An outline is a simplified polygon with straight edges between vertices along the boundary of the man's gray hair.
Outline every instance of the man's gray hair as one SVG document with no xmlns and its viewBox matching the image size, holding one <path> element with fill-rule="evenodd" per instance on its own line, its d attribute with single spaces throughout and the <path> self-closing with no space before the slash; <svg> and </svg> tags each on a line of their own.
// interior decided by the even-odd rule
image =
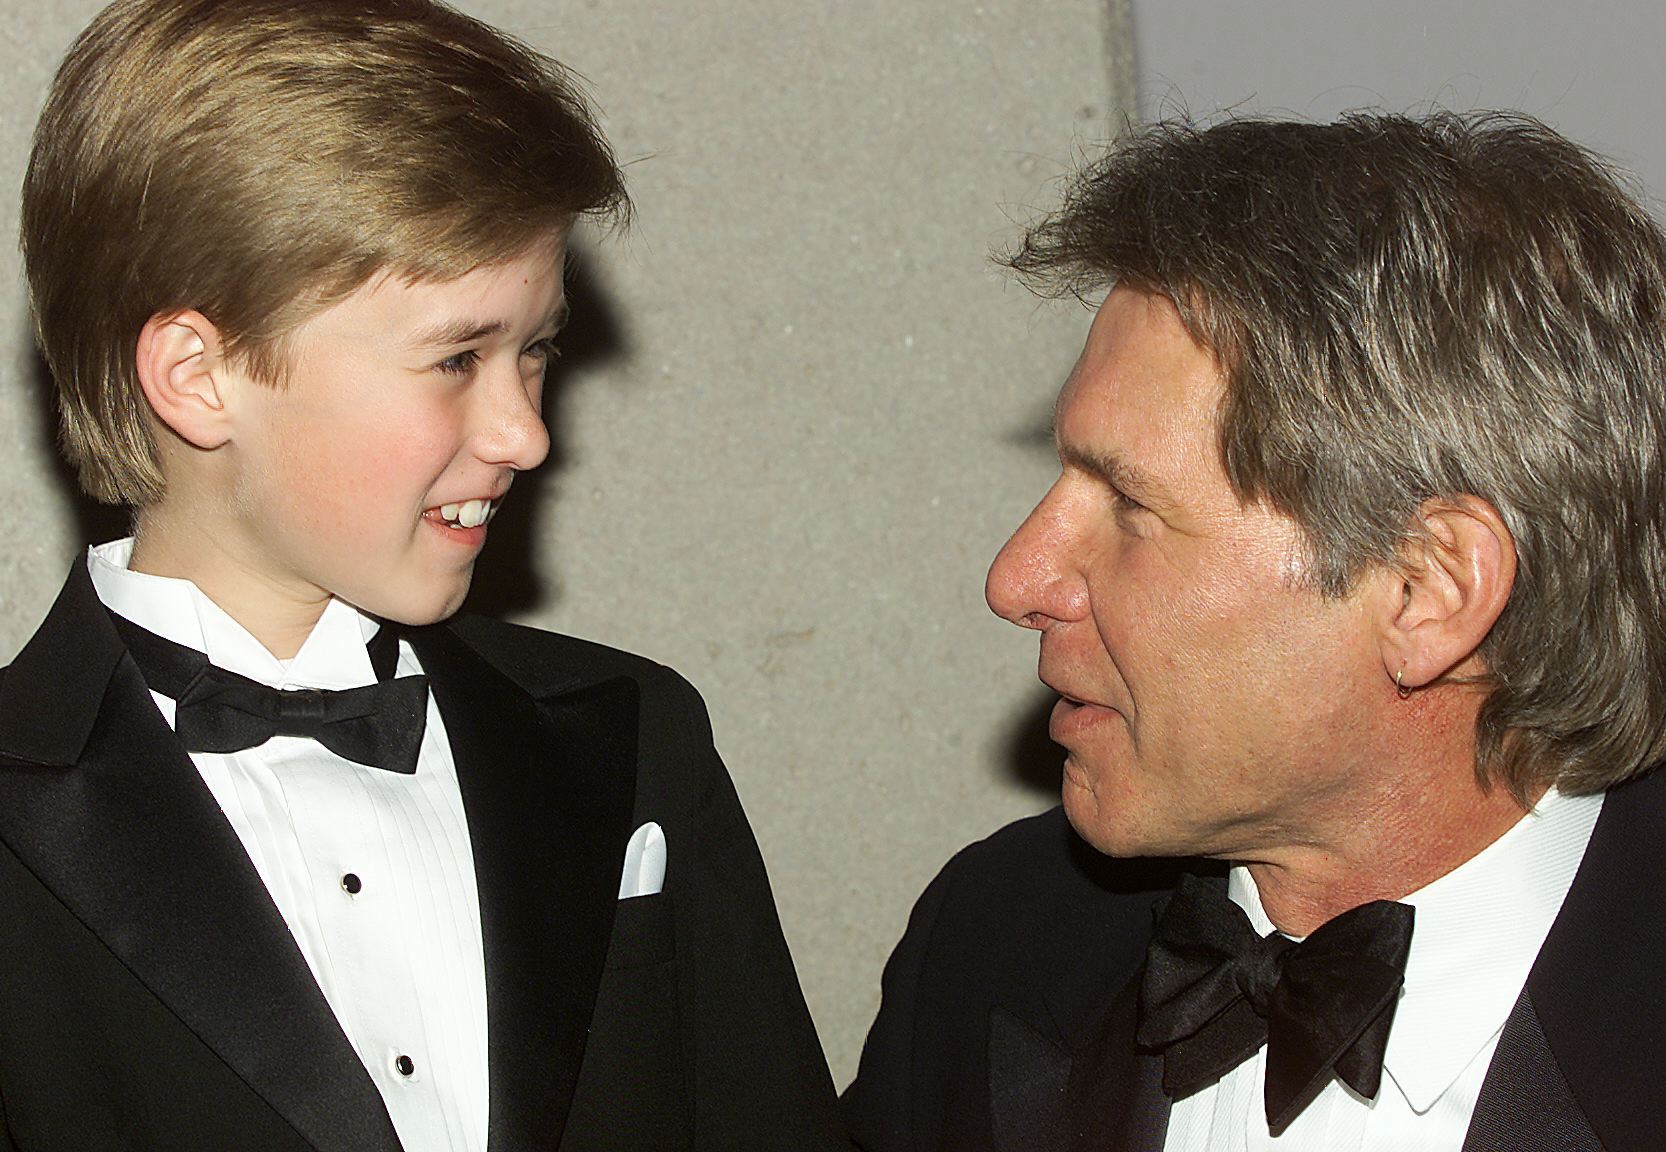
<svg viewBox="0 0 1666 1152">
<path fill-rule="evenodd" d="M 1666 752 L 1666 236 L 1603 161 L 1538 122 L 1520 115 L 1440 113 L 1424 118 L 1357 113 L 1330 125 L 1233 118 L 1210 126 L 1168 122 L 1135 130 L 1074 179 L 1062 208 L 1032 229 L 1009 262 L 1043 291 L 1083 294 L 1120 282 L 1169 297 L 1194 338 L 1216 355 L 1226 383 L 1218 434 L 1223 467 L 1240 499 L 1267 502 L 1305 530 L 1315 582 L 1328 595 L 1342 595 L 1367 568 L 1396 565 L 1419 540 L 1421 505 L 1471 494 L 1495 506 L 1514 535 L 1518 567 L 1512 598 L 1481 648 L 1488 694 L 1477 721 L 1477 774 L 1523 795 L 1542 784 L 1575 793 L 1597 792 L 1654 766 Z"/>
</svg>

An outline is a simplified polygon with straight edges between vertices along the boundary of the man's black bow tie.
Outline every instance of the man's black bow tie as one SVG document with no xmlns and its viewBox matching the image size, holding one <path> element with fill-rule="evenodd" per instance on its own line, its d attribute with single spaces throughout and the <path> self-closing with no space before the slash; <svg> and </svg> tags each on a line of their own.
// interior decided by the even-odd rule
<svg viewBox="0 0 1666 1152">
<path fill-rule="evenodd" d="M 426 718 L 427 678 L 423 676 L 392 677 L 398 659 L 397 634 L 391 625 L 383 625 L 367 647 L 379 682 L 347 690 L 279 690 L 212 665 L 204 654 L 159 636 L 112 612 L 110 617 L 150 688 L 177 701 L 175 731 L 187 751 L 225 753 L 256 747 L 275 735 L 310 737 L 344 759 L 407 774 L 415 773 Z"/>
<path fill-rule="evenodd" d="M 1380 1086 L 1383 1058 L 1410 947 L 1414 909 L 1391 901 L 1374 901 L 1337 916 L 1299 943 L 1276 933 L 1259 938 L 1244 912 L 1217 886 L 1187 875 L 1163 914 L 1150 945 L 1140 999 L 1139 1044 L 1163 1051 L 1165 1091 L 1175 1098 L 1213 1082 L 1267 1044 L 1265 1108 L 1269 1128 L 1276 1136 L 1318 1095 L 1332 1071 L 1363 1097 L 1374 1098 Z"/>
</svg>

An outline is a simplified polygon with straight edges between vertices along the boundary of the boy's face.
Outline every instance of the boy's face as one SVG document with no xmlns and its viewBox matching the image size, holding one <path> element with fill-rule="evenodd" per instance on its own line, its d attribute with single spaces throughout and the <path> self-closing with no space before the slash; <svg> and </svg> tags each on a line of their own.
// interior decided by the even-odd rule
<svg viewBox="0 0 1666 1152">
<path fill-rule="evenodd" d="M 514 474 L 541 464 L 550 444 L 540 413 L 542 379 L 565 311 L 562 281 L 565 236 L 557 234 L 504 264 L 480 268 L 452 282 L 412 284 L 380 276 L 304 324 L 292 336 L 289 379 L 280 387 L 240 387 L 232 445 L 237 458 L 220 559 L 249 595 L 279 597 L 269 608 L 324 603 L 332 594 L 371 614 L 407 623 L 430 623 L 455 613 L 465 596 L 488 529 L 484 523 L 508 493 Z"/>
</svg>

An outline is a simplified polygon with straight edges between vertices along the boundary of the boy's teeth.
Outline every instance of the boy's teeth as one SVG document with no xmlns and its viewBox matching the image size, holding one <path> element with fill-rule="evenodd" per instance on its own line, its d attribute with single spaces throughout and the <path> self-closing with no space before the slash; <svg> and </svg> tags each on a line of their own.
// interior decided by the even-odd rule
<svg viewBox="0 0 1666 1152">
<path fill-rule="evenodd" d="M 472 528 L 485 523 L 489 501 L 474 499 L 461 503 L 456 519 L 464 528 Z"/>
<path fill-rule="evenodd" d="M 497 502 L 481 499 L 473 499 L 468 501 L 444 504 L 439 507 L 440 516 L 448 524 L 465 528 L 473 528 L 488 522 L 496 510 Z"/>
</svg>

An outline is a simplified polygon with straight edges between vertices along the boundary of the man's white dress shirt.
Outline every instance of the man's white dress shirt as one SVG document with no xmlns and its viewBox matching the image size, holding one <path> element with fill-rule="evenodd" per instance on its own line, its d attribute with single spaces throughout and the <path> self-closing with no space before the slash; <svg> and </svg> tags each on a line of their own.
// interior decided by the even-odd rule
<svg viewBox="0 0 1666 1152">
<path fill-rule="evenodd" d="M 1385 1055 L 1382 1085 L 1374 1101 L 1364 1100 L 1335 1077 L 1276 1140 L 1269 1135 L 1264 1112 L 1265 1046 L 1215 1084 L 1174 1103 L 1165 1148 L 1172 1152 L 1459 1152 L 1502 1029 L 1578 869 L 1602 804 L 1602 796 L 1569 797 L 1552 790 L 1508 832 L 1469 861 L 1401 901 L 1416 909 L 1411 949 Z M 1233 867 L 1227 889 L 1260 935 L 1274 931 L 1247 868 Z"/>
<path fill-rule="evenodd" d="M 194 765 L 235 831 L 345 1033 L 380 1091 L 400 1140 L 408 1152 L 484 1152 L 488 1124 L 487 1009 L 478 899 L 468 830 L 445 726 L 430 694 L 416 773 L 408 775 L 346 761 L 311 739 L 280 736 L 240 753 L 191 753 Z M 365 644 L 379 624 L 333 599 L 293 660 L 280 661 L 189 581 L 131 572 L 131 539 L 91 548 L 87 562 L 97 593 L 107 608 L 158 635 L 204 653 L 219 667 L 276 688 L 345 689 L 376 682 Z M 397 675 L 420 675 L 422 668 L 407 644 L 400 642 Z M 174 724 L 175 702 L 153 692 L 164 719 Z"/>
</svg>

